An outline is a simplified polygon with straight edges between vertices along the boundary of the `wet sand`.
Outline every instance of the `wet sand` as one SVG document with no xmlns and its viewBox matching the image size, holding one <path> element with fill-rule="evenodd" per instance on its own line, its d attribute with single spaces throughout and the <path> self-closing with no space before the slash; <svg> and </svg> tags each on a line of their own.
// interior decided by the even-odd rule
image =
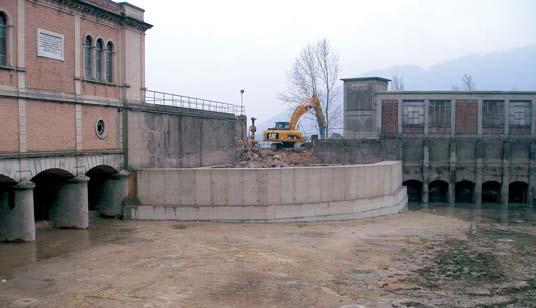
<svg viewBox="0 0 536 308">
<path fill-rule="evenodd" d="M 36 243 L 18 244 L 0 244 L 0 307 L 339 307 L 347 305 L 363 305 L 369 307 L 495 306 L 536 307 L 536 210 L 512 206 L 508 209 L 492 204 L 492 209 L 480 208 L 476 209 L 435 206 L 385 217 L 346 222 L 277 224 L 237 224 L 125 221 L 96 219 L 89 230 L 39 230 Z"/>
</svg>

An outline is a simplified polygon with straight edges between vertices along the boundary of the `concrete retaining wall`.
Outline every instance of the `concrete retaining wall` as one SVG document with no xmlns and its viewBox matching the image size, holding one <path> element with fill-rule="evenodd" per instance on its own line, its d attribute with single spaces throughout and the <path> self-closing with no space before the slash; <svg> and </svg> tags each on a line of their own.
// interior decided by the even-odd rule
<svg viewBox="0 0 536 308">
<path fill-rule="evenodd" d="M 137 171 L 137 189 L 140 205 L 130 205 L 125 208 L 125 217 L 133 219 L 242 221 L 271 221 L 275 222 L 354 219 L 398 212 L 407 205 L 406 189 L 402 185 L 402 168 L 400 162 L 391 161 L 367 165 L 330 166 L 308 167 L 247 169 L 217 168 L 177 169 L 145 169 Z"/>
<path fill-rule="evenodd" d="M 145 104 L 129 104 L 125 115 L 127 124 L 125 133 L 127 144 L 127 162 L 130 169 L 150 168 L 191 168 L 203 166 L 217 165 L 233 163 L 235 159 L 237 148 L 241 146 L 244 132 L 237 130 L 237 122 L 241 123 L 240 127 L 245 125 L 246 117 L 237 117 L 232 114 L 165 106 Z"/>
</svg>

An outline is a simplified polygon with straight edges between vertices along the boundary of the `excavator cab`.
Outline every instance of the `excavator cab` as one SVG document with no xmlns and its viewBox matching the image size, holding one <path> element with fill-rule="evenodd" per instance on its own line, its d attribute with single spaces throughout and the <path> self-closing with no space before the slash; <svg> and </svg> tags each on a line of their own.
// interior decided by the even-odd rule
<svg viewBox="0 0 536 308">
<path fill-rule="evenodd" d="M 289 130 L 290 128 L 290 123 L 288 122 L 276 122 L 275 124 L 275 128 L 272 129 L 279 130 Z"/>
</svg>

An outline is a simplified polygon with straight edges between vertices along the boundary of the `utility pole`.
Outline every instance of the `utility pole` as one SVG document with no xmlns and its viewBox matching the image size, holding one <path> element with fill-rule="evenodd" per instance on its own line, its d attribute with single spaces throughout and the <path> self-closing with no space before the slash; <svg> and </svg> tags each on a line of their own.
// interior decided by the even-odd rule
<svg viewBox="0 0 536 308">
<path fill-rule="evenodd" d="M 246 90 L 242 89 L 240 90 L 241 98 L 241 114 L 245 113 L 244 112 L 243 97 L 243 95 L 245 91 Z"/>
</svg>

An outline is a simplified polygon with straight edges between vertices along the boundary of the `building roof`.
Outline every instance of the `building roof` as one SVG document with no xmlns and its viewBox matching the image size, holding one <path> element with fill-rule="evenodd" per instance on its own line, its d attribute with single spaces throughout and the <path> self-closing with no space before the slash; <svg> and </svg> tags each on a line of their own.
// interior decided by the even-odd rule
<svg viewBox="0 0 536 308">
<path fill-rule="evenodd" d="M 492 94 L 503 95 L 507 94 L 514 95 L 536 95 L 536 91 L 503 91 L 491 90 L 487 91 L 483 90 L 473 91 L 467 91 L 463 90 L 459 91 L 445 90 L 447 91 L 437 90 L 425 90 L 421 91 L 417 90 L 410 90 L 406 91 L 380 91 L 376 94 L 399 94 L 404 95 L 402 94 L 413 95 L 428 95 L 441 94 L 452 95 L 461 94 L 470 95 L 475 94 L 473 95 Z"/>
<path fill-rule="evenodd" d="M 369 81 L 373 80 L 386 82 L 390 82 L 392 80 L 380 77 L 358 77 L 356 78 L 341 78 L 342 81 Z"/>
</svg>

